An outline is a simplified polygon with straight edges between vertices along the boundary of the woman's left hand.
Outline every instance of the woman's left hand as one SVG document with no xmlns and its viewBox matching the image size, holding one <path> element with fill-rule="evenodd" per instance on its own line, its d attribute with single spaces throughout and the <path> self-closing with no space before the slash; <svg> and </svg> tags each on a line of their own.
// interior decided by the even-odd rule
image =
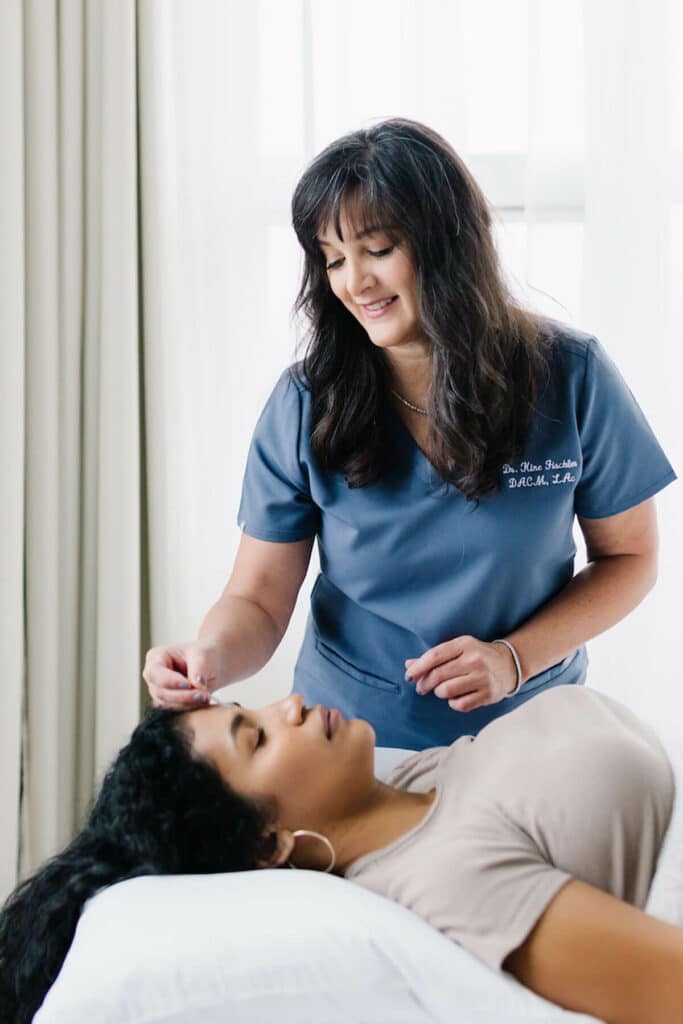
<svg viewBox="0 0 683 1024">
<path fill-rule="evenodd" d="M 450 707 L 454 710 L 465 712 L 479 707 L 497 703 L 515 688 L 517 680 L 517 671 L 511 653 L 505 645 L 480 641 L 474 637 L 465 635 L 442 643 L 426 651 L 418 659 L 408 659 L 405 663 L 407 681 L 416 681 L 418 694 L 433 692 L 436 697 L 447 699 Z"/>
</svg>

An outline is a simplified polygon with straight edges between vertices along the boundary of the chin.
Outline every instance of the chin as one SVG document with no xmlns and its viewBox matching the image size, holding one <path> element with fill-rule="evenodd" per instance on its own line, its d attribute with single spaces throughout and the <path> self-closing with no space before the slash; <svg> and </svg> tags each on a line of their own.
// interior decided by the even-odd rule
<svg viewBox="0 0 683 1024">
<path fill-rule="evenodd" d="M 385 349 L 394 348 L 410 343 L 412 337 L 406 333 L 399 336 L 393 336 L 381 337 L 383 336 L 372 337 L 369 333 L 368 336 L 373 344 L 377 347 Z"/>
<path fill-rule="evenodd" d="M 371 723 L 363 719 L 358 719 L 356 720 L 363 729 L 364 733 L 367 738 L 369 744 L 374 748 L 376 737 L 376 732 Z"/>
<path fill-rule="evenodd" d="M 369 747 L 374 747 L 376 736 L 375 730 L 371 723 L 361 718 L 349 718 L 345 720 L 351 736 L 355 738 L 355 742 L 360 742 Z M 349 736 L 348 730 L 346 735 Z"/>
</svg>

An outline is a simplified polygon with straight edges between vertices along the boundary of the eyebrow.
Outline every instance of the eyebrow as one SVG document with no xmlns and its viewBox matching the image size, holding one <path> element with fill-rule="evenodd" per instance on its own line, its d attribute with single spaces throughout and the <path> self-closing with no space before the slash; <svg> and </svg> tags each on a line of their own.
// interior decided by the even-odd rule
<svg viewBox="0 0 683 1024">
<path fill-rule="evenodd" d="M 355 237 L 358 240 L 369 235 L 381 232 L 386 230 L 384 225 L 376 225 L 367 228 L 358 233 Z M 334 247 L 334 243 L 331 243 L 319 238 L 316 238 L 321 247 Z"/>
<path fill-rule="evenodd" d="M 237 735 L 239 728 L 245 723 L 245 716 L 240 712 L 239 712 L 233 716 L 230 725 L 230 735 L 234 745 L 236 746 L 237 740 Z M 224 708 L 236 707 L 241 709 L 242 705 L 237 702 L 225 702 L 217 700 L 213 703 L 217 706 Z"/>
<path fill-rule="evenodd" d="M 244 722 L 244 715 L 237 713 L 233 718 L 230 727 L 230 734 L 235 745 L 237 744 L 237 734 L 240 727 Z"/>
</svg>

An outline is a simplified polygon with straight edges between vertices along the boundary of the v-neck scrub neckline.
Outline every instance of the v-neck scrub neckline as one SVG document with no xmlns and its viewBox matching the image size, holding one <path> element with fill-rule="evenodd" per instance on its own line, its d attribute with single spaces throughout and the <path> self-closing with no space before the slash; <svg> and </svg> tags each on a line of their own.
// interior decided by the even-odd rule
<svg viewBox="0 0 683 1024">
<path fill-rule="evenodd" d="M 412 453 L 412 460 L 417 473 L 422 466 L 422 475 L 426 483 L 434 487 L 443 487 L 445 482 L 434 466 L 428 456 L 417 442 L 397 411 L 390 405 L 390 416 L 397 421 L 397 444 L 402 444 L 406 450 Z"/>
</svg>

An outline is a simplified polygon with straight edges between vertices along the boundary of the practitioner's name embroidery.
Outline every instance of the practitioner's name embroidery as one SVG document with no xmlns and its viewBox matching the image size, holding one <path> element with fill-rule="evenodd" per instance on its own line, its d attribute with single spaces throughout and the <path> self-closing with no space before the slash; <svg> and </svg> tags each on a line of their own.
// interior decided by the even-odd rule
<svg viewBox="0 0 683 1024">
<path fill-rule="evenodd" d="M 502 468 L 503 475 L 508 477 L 506 486 L 511 489 L 526 487 L 544 487 L 574 483 L 577 481 L 577 474 L 570 471 L 578 469 L 578 464 L 576 460 L 569 458 L 559 460 L 547 459 L 542 463 L 536 463 L 525 460 L 515 466 L 505 463 Z"/>
</svg>

